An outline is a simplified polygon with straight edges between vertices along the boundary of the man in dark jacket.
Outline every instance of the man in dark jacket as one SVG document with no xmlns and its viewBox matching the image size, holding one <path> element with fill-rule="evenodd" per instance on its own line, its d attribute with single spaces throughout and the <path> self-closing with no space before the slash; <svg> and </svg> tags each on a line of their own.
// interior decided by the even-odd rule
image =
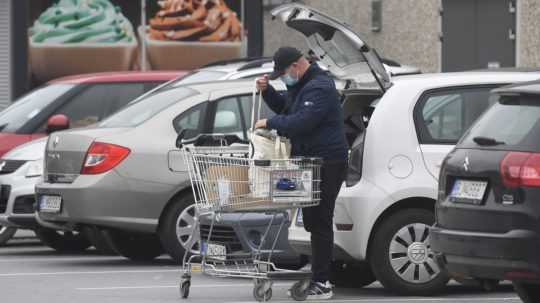
<svg viewBox="0 0 540 303">
<path fill-rule="evenodd" d="M 337 91 L 333 79 L 315 63 L 311 65 L 298 49 L 290 47 L 282 47 L 274 55 L 274 72 L 268 76 L 257 79 L 257 89 L 262 92 L 264 100 L 277 115 L 271 118 L 257 121 L 255 127 L 274 129 L 291 140 L 292 148 L 291 152 L 292 156 L 320 157 L 324 160 L 321 172 L 321 200 L 319 206 L 302 209 L 305 229 L 311 233 L 312 261 L 312 282 L 306 291 L 307 299 L 329 299 L 333 296 L 332 287 L 329 281 L 330 268 L 334 243 L 333 224 L 333 216 L 336 199 L 345 176 L 348 151 L 343 124 L 343 114 Z M 269 79 L 279 78 L 287 85 L 287 94 L 280 94 L 268 83 Z"/>
</svg>

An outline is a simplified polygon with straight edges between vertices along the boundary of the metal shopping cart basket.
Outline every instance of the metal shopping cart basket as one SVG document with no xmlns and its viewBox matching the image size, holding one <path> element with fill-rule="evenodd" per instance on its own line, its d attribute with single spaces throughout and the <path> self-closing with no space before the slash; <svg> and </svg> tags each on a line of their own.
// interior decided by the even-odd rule
<svg viewBox="0 0 540 303">
<path fill-rule="evenodd" d="M 272 295 L 272 284 L 274 280 L 300 280 L 291 287 L 291 295 L 298 300 L 306 299 L 303 294 L 311 275 L 309 272 L 280 269 L 272 261 L 272 253 L 275 249 L 279 235 L 287 220 L 282 220 L 277 233 L 272 236 L 269 232 L 278 215 L 288 217 L 288 210 L 304 207 L 317 206 L 320 200 L 320 168 L 323 160 L 316 158 L 305 158 L 262 160 L 249 159 L 249 145 L 231 145 L 232 141 L 240 141 L 230 136 L 208 135 L 200 135 L 194 139 L 182 142 L 182 149 L 192 185 L 198 224 L 204 217 L 211 222 L 207 236 L 201 240 L 200 253 L 191 255 L 186 251 L 183 262 L 183 272 L 180 290 L 182 298 L 187 298 L 189 293 L 193 263 L 199 261 L 202 274 L 219 277 L 249 278 L 254 280 L 253 296 L 259 301 L 268 301 Z M 255 253 L 229 254 L 224 243 L 213 241 L 212 236 L 215 223 L 220 220 L 220 214 L 233 212 L 262 212 L 273 215 Z M 263 255 L 262 250 L 265 244 L 271 246 L 270 252 Z"/>
</svg>

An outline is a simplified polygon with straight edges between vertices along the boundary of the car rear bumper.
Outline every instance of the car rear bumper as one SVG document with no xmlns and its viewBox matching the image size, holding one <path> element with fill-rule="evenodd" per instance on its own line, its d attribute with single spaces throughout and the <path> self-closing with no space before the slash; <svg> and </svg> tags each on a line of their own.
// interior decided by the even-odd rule
<svg viewBox="0 0 540 303">
<path fill-rule="evenodd" d="M 156 231 L 159 217 L 172 192 L 176 190 L 174 186 L 152 182 L 147 182 L 123 178 L 113 170 L 107 173 L 99 175 L 79 175 L 74 182 L 69 184 L 55 183 L 41 183 L 36 186 L 36 197 L 38 201 L 44 195 L 60 196 L 62 200 L 61 211 L 56 213 L 37 212 L 38 222 L 48 227 L 67 230 L 77 229 L 80 225 L 90 225 L 142 232 L 152 233 Z"/>
<path fill-rule="evenodd" d="M 430 234 L 430 240 L 432 248 L 440 265 L 446 267 L 449 272 L 458 276 L 504 280 L 515 278 L 529 278 L 533 279 L 540 278 L 540 256 L 538 252 L 540 248 L 540 236 L 536 232 L 527 230 L 514 230 L 501 234 L 460 231 L 444 229 L 433 227 Z"/>
</svg>

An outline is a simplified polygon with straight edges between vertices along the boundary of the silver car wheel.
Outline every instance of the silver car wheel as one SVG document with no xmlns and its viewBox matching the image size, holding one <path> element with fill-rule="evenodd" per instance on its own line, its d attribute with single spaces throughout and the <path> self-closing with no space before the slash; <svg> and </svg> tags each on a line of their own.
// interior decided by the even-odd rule
<svg viewBox="0 0 540 303">
<path fill-rule="evenodd" d="M 389 252 L 390 264 L 397 275 L 402 279 L 410 283 L 419 284 L 426 283 L 436 278 L 441 271 L 434 259 L 429 243 L 429 226 L 421 223 L 414 223 L 406 226 L 400 229 L 393 237 L 389 247 Z"/>
<path fill-rule="evenodd" d="M 195 205 L 190 205 L 183 210 L 179 216 L 176 223 L 176 235 L 181 246 L 192 254 L 198 254 L 200 245 L 200 231 L 198 227 L 197 221 L 197 217 Z"/>
</svg>

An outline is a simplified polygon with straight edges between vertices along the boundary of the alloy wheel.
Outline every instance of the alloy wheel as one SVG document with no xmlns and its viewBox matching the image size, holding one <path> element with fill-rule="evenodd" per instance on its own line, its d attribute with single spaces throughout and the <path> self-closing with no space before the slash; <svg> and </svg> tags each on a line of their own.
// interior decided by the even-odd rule
<svg viewBox="0 0 540 303">
<path fill-rule="evenodd" d="M 410 283 L 419 284 L 426 283 L 434 279 L 440 273 L 440 269 L 434 259 L 434 256 L 429 243 L 429 226 L 421 223 L 414 223 L 401 228 L 393 237 L 389 247 L 389 252 L 390 264 L 397 275 L 402 279 Z"/>
<path fill-rule="evenodd" d="M 198 227 L 197 214 L 195 205 L 192 205 L 185 208 L 178 217 L 176 224 L 176 235 L 181 246 L 192 254 L 199 254 L 200 244 L 200 231 Z"/>
</svg>

